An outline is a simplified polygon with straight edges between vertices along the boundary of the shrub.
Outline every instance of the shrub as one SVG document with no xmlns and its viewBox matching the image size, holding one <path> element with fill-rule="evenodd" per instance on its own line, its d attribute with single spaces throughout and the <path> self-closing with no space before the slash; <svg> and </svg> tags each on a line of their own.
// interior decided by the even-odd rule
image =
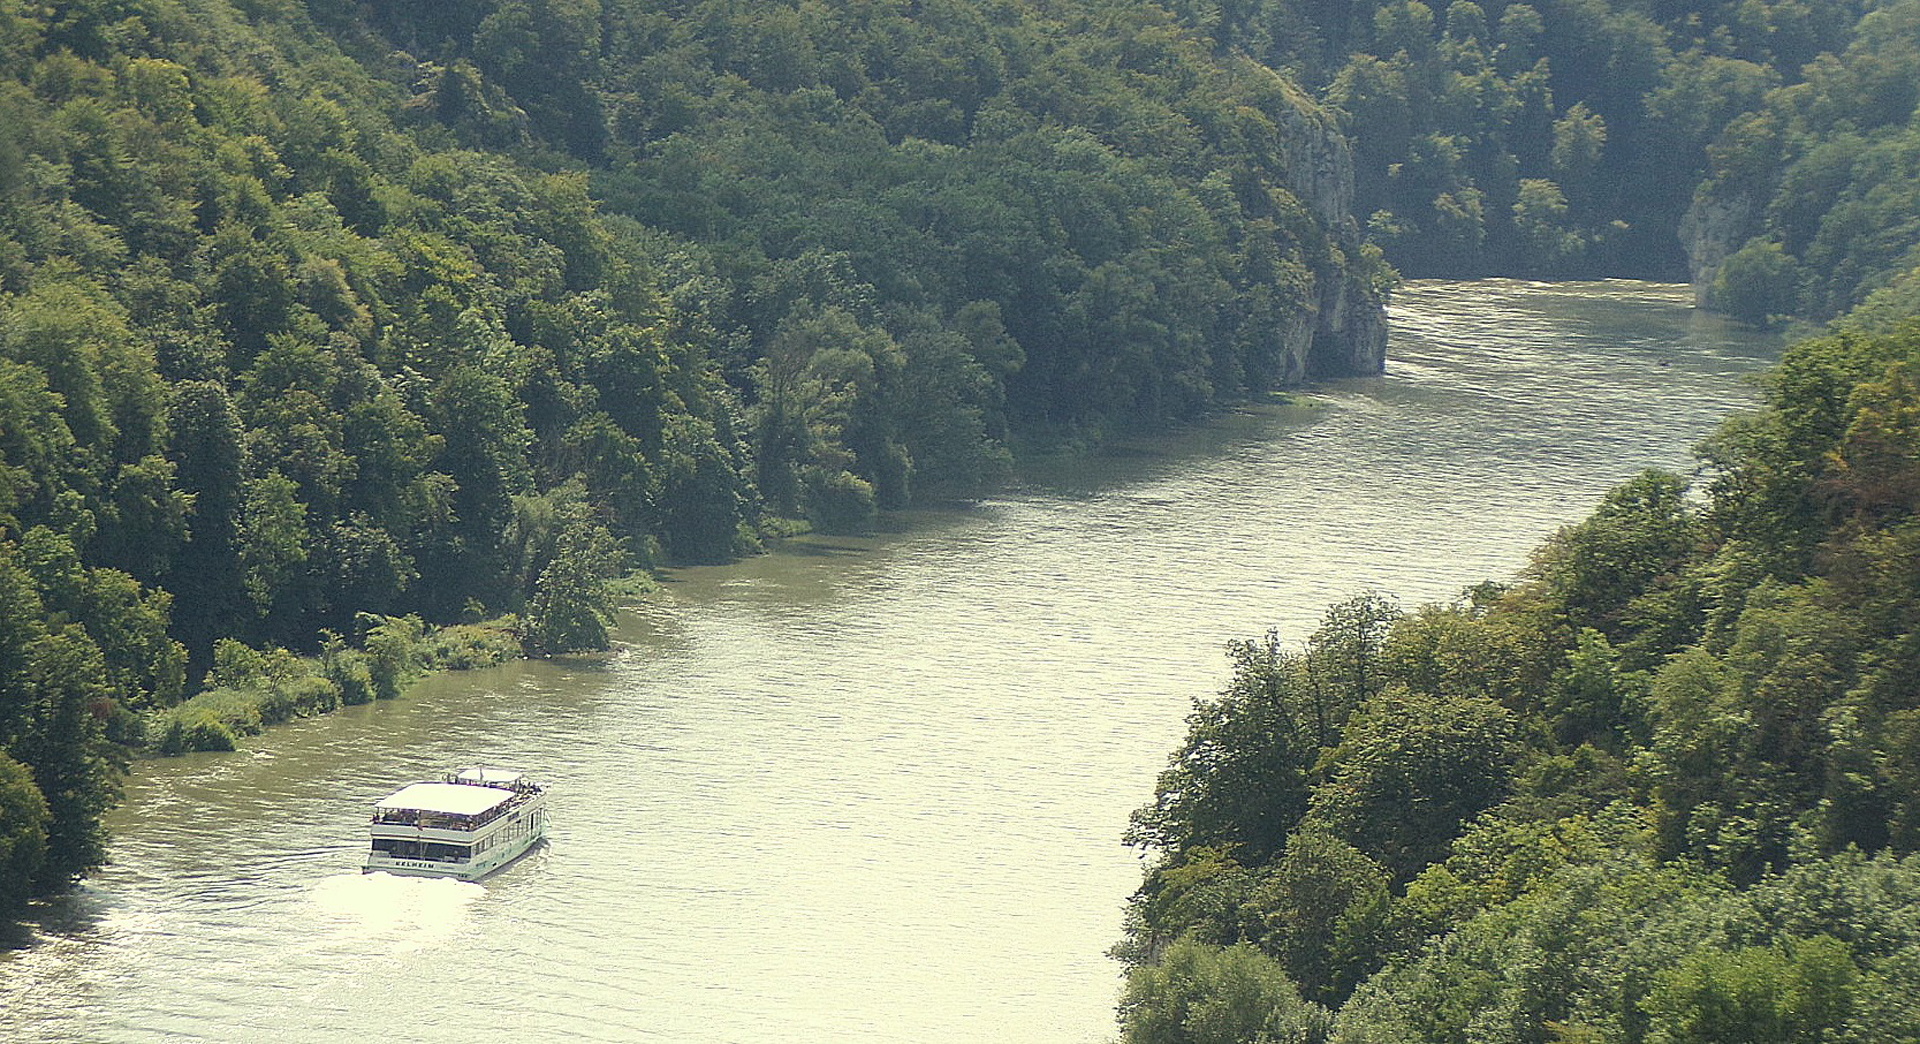
<svg viewBox="0 0 1920 1044">
<path fill-rule="evenodd" d="M 1777 316 L 1791 314 L 1796 310 L 1798 274 L 1795 263 L 1780 244 L 1754 239 L 1726 259 L 1709 292 L 1709 303 L 1715 308 L 1743 321 L 1756 325 L 1768 325 Z"/>
<path fill-rule="evenodd" d="M 874 486 L 845 470 L 831 471 L 824 468 L 809 469 L 806 478 L 806 508 L 808 517 L 819 530 L 830 533 L 860 532 L 870 527 L 876 514 L 877 503 Z"/>
<path fill-rule="evenodd" d="M 344 705 L 361 705 L 374 701 L 376 694 L 374 682 L 366 656 L 357 651 L 343 649 L 338 651 L 328 650 L 323 659 L 322 670 L 338 691 L 339 702 Z"/>
<path fill-rule="evenodd" d="M 184 704 L 162 713 L 160 724 L 149 732 L 159 737 L 154 748 L 157 753 L 170 756 L 199 751 L 230 751 L 235 749 L 235 734 L 207 708 Z"/>
<path fill-rule="evenodd" d="M 423 662 L 429 669 L 466 670 L 496 665 L 521 655 L 521 645 L 515 634 L 516 620 L 510 616 L 485 623 L 454 625 L 437 631 L 427 638 L 422 655 Z"/>
</svg>

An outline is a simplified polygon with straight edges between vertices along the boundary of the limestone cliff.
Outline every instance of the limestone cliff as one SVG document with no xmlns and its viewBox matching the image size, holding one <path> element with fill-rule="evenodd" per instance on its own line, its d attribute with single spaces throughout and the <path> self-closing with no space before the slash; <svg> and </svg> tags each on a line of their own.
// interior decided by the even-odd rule
<svg viewBox="0 0 1920 1044">
<path fill-rule="evenodd" d="M 1695 307 L 1705 307 L 1710 289 L 1726 259 L 1741 247 L 1754 232 L 1758 208 L 1751 193 L 1735 190 L 1719 194 L 1704 188 L 1695 197 L 1681 224 L 1679 235 L 1688 257 Z"/>
<path fill-rule="evenodd" d="M 1354 160 L 1347 140 L 1326 112 L 1297 92 L 1289 91 L 1293 104 L 1275 114 L 1283 150 L 1287 187 L 1308 209 L 1328 239 L 1331 249 L 1313 263 L 1314 291 L 1309 310 L 1286 330 L 1285 382 L 1293 383 L 1310 378 L 1378 374 L 1384 368 L 1387 327 L 1384 304 L 1370 283 L 1369 273 L 1355 262 L 1362 258 L 1360 227 L 1354 215 Z"/>
</svg>

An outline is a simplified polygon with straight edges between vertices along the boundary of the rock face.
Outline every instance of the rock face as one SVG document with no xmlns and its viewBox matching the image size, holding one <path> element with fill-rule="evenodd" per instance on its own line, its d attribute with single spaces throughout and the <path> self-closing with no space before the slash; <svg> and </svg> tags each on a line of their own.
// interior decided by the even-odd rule
<svg viewBox="0 0 1920 1044">
<path fill-rule="evenodd" d="M 1309 312 L 1290 323 L 1284 335 L 1283 383 L 1296 383 L 1311 378 L 1378 374 L 1384 369 L 1387 324 L 1383 301 L 1370 284 L 1367 273 L 1353 263 L 1362 256 L 1360 227 L 1352 212 L 1354 203 L 1354 163 L 1348 143 L 1330 117 L 1306 98 L 1295 94 L 1295 104 L 1274 115 L 1280 134 L 1288 189 L 1305 205 L 1334 248 L 1313 263 L 1314 293 Z"/>
<path fill-rule="evenodd" d="M 1726 259 L 1741 247 L 1753 233 L 1758 208 L 1751 193 L 1737 192 L 1724 197 L 1704 194 L 1697 196 L 1682 221 L 1679 235 L 1689 258 L 1690 278 L 1696 307 L 1706 307 L 1708 293 Z"/>
</svg>

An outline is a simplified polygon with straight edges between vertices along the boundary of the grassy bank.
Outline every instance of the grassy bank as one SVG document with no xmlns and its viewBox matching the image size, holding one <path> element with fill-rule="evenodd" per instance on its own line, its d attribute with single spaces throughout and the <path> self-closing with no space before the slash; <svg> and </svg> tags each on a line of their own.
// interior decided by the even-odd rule
<svg viewBox="0 0 1920 1044">
<path fill-rule="evenodd" d="M 233 750 L 239 738 L 259 733 L 266 726 L 400 695 L 412 680 L 432 671 L 473 669 L 498 664 L 524 655 L 515 616 L 436 629 L 426 627 L 417 617 L 366 617 L 364 634 L 357 648 L 338 636 L 330 636 L 318 656 L 300 656 L 281 648 L 255 649 L 233 640 L 220 640 L 205 690 L 176 705 L 150 713 L 142 723 L 142 750 L 157 755 Z"/>
</svg>

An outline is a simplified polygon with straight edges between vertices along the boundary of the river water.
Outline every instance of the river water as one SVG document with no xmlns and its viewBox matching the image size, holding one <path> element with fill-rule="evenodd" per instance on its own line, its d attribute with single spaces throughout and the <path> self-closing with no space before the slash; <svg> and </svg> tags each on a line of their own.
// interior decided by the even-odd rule
<svg viewBox="0 0 1920 1044">
<path fill-rule="evenodd" d="M 1543 536 L 1583 515 L 1606 488 L 1647 466 L 1688 467 L 1691 448 L 1725 412 L 1748 404 L 1775 342 L 1690 311 L 1685 288 L 1632 283 L 1537 284 L 1415 283 L 1396 297 L 1388 375 L 1331 383 L 1289 405 L 1252 407 L 1177 438 L 1035 473 L 1016 490 L 963 509 L 912 514 L 868 539 L 813 539 L 735 566 L 683 570 L 623 620 L 616 655 L 600 663 L 528 663 L 426 680 L 404 698 L 278 729 L 238 752 L 140 763 L 112 820 L 114 862 L 0 953 L 0 1040 L 66 1042 L 440 1040 L 754 1042 L 1095 1042 L 1113 1038 L 1119 967 L 1106 957 L 1141 865 L 1118 838 L 1181 734 L 1189 702 L 1225 680 L 1224 641 L 1276 628 L 1298 640 L 1330 603 L 1375 588 L 1410 604 L 1451 598 L 1473 581 L 1512 576 Z M 522 767 L 552 782 L 552 842 L 482 885 L 357 874 L 368 806 L 397 784 L 467 762 Z"/>
</svg>

